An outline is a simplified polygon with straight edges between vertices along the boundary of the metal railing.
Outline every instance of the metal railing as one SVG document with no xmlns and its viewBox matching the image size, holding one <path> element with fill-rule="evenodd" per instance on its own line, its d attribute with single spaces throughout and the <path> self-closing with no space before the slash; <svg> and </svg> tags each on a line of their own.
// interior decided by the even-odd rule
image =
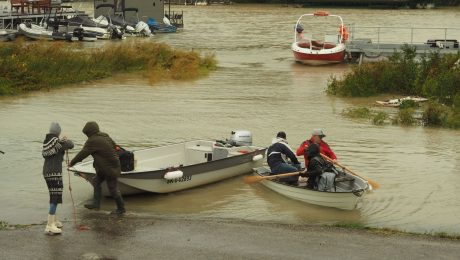
<svg viewBox="0 0 460 260">
<path fill-rule="evenodd" d="M 384 38 L 393 38 L 397 35 L 397 39 L 401 40 L 404 37 L 410 36 L 410 40 L 403 43 L 414 44 L 426 43 L 426 40 L 430 39 L 443 40 L 446 42 L 451 39 L 460 40 L 460 28 L 440 27 L 402 27 L 380 26 L 356 26 L 355 24 L 351 24 L 347 26 L 350 32 L 350 42 L 352 42 L 357 39 L 358 39 L 357 34 L 364 30 L 369 35 L 376 37 L 376 42 L 373 44 L 381 45 L 379 44 L 389 43 Z M 417 31 L 431 31 L 437 31 L 436 35 L 443 35 L 441 36 L 434 36 L 427 37 L 426 35 L 420 36 L 420 34 L 416 34 Z M 425 37 L 425 41 L 418 41 L 414 38 L 419 38 L 421 37 Z M 402 32 L 409 31 L 404 35 L 395 33 L 398 31 Z M 391 36 L 389 37 L 389 33 Z M 382 32 L 387 31 L 384 33 Z"/>
</svg>

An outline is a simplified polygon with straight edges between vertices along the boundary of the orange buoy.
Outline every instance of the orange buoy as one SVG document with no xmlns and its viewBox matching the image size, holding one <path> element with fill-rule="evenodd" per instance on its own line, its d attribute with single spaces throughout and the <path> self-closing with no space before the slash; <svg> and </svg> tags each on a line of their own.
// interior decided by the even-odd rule
<svg viewBox="0 0 460 260">
<path fill-rule="evenodd" d="M 344 25 L 340 25 L 339 29 L 339 33 L 342 35 L 342 41 L 344 42 L 348 40 L 349 36 L 349 34 L 345 26 Z"/>
<path fill-rule="evenodd" d="M 330 14 L 326 11 L 318 11 L 314 13 L 314 16 L 327 16 Z"/>
</svg>

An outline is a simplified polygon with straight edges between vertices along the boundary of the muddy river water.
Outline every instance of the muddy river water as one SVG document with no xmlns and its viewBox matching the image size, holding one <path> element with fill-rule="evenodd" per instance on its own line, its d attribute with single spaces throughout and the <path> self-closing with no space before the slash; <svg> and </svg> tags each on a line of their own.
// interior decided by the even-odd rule
<svg viewBox="0 0 460 260">
<path fill-rule="evenodd" d="M 199 218 L 231 218 L 292 223 L 332 224 L 337 223 L 360 223 L 374 227 L 385 227 L 417 232 L 444 232 L 460 234 L 460 200 L 455 190 L 460 189 L 460 131 L 417 127 L 375 126 L 367 122 L 344 119 L 340 113 L 345 108 L 357 105 L 372 105 L 375 99 L 347 99 L 327 96 L 324 92 L 328 78 L 333 74 L 340 75 L 349 69 L 348 65 L 308 67 L 293 63 L 290 47 L 293 25 L 300 14 L 311 12 L 311 9 L 271 6 L 174 6 L 173 10 L 185 10 L 185 29 L 176 34 L 158 35 L 152 40 L 168 43 L 175 47 L 215 53 L 220 67 L 208 77 L 190 82 L 162 82 L 152 86 L 140 75 L 130 74 L 56 90 L 0 99 L 0 149 L 6 153 L 0 156 L 0 219 L 12 223 L 37 223 L 46 219 L 48 194 L 41 172 L 43 160 L 40 153 L 42 141 L 51 121 L 59 121 L 64 133 L 77 143 L 72 157 L 86 140 L 81 130 L 86 121 L 95 120 L 119 143 L 131 149 L 155 146 L 198 138 L 217 139 L 228 137 L 232 129 L 247 129 L 252 131 L 255 144 L 267 146 L 278 130 L 286 130 L 291 146 L 296 147 L 308 137 L 313 128 L 323 128 L 327 135 L 326 139 L 335 151 L 340 161 L 361 174 L 379 182 L 382 188 L 367 195 L 354 211 L 343 211 L 305 204 L 287 199 L 259 185 L 247 186 L 238 178 L 181 192 L 164 195 L 149 194 L 126 197 L 127 209 L 132 213 Z M 393 26 L 460 27 L 460 9 L 424 10 L 393 10 L 333 9 L 332 12 L 344 16 L 345 22 L 368 26 L 380 25 Z M 85 214 L 82 204 L 92 197 L 90 186 L 81 179 L 71 176 L 71 183 L 80 214 Z M 71 204 L 66 176 L 64 202 L 61 216 L 71 219 Z M 115 205 L 107 199 L 102 207 L 109 209 Z M 427 40 L 432 35 L 416 35 Z M 82 9 L 89 9 L 88 4 L 78 5 Z M 385 36 L 394 37 L 394 32 L 387 32 Z"/>
</svg>

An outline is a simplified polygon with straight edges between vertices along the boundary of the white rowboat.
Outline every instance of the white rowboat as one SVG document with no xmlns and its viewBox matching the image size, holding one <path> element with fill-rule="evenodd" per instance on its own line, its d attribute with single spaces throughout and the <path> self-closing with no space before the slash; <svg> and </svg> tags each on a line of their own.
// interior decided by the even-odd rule
<svg viewBox="0 0 460 260">
<path fill-rule="evenodd" d="M 367 191 L 371 189 L 370 185 L 363 179 L 357 176 L 346 173 L 345 179 L 350 179 L 350 181 L 335 182 L 335 191 L 321 191 L 309 189 L 304 186 L 295 186 L 274 180 L 262 180 L 261 183 L 266 187 L 280 194 L 292 199 L 312 204 L 321 206 L 337 208 L 345 210 L 353 210 L 356 206 L 361 196 Z M 267 176 L 271 173 L 269 167 L 260 167 L 254 170 L 254 175 Z"/>
</svg>

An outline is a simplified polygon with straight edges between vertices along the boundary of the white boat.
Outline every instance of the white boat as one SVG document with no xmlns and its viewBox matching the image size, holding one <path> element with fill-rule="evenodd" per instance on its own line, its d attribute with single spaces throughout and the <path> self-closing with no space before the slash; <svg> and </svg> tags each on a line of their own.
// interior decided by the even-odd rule
<svg viewBox="0 0 460 260">
<path fill-rule="evenodd" d="M 21 23 L 18 27 L 18 32 L 31 39 L 38 40 L 53 40 L 76 41 L 84 41 L 93 42 L 97 40 L 96 34 L 91 32 L 87 32 L 82 29 L 84 28 L 76 28 L 72 33 L 66 32 L 54 31 L 47 29 L 45 23 L 45 26 L 41 26 L 33 24 L 29 24 Z"/>
<path fill-rule="evenodd" d="M 31 39 L 40 40 L 54 40 L 53 37 L 53 32 L 46 29 L 40 26 L 33 24 L 28 24 L 22 23 L 18 25 L 18 32 Z"/>
<path fill-rule="evenodd" d="M 134 152 L 134 157 L 136 161 L 134 171 L 123 172 L 119 179 L 119 188 L 123 195 L 147 192 L 160 193 L 166 193 L 178 191 L 195 187 L 215 182 L 236 176 L 251 172 L 254 167 L 258 167 L 262 165 L 263 160 L 266 148 L 252 146 L 252 143 L 236 142 L 208 141 L 198 140 L 135 151 Z M 93 167 L 93 161 L 88 161 L 76 165 L 69 169 L 77 175 L 82 177 L 88 180 L 95 176 L 95 171 Z M 235 135 L 248 132 L 244 131 L 231 132 Z M 108 195 L 105 185 L 103 185 L 103 194 Z"/>
<path fill-rule="evenodd" d="M 15 39 L 16 35 L 16 31 L 12 30 L 2 29 L 0 29 L 0 42 L 3 41 L 13 41 Z"/>
<path fill-rule="evenodd" d="M 101 15 L 100 16 L 96 18 L 92 18 L 92 22 L 93 21 L 98 25 L 96 26 L 101 27 L 105 28 L 108 27 L 109 23 L 108 19 L 105 16 Z"/>
<path fill-rule="evenodd" d="M 323 11 L 319 11 L 311 14 L 305 14 L 299 17 L 294 28 L 294 40 L 291 47 L 295 60 L 298 62 L 309 65 L 323 65 L 335 63 L 339 63 L 344 61 L 346 47 L 345 42 L 348 38 L 348 34 L 343 23 L 342 17 L 335 15 L 331 15 L 327 12 Z M 338 22 L 333 27 L 329 26 L 328 27 L 325 19 L 333 19 Z M 304 33 L 304 29 L 302 25 L 303 18 L 309 18 L 311 19 L 304 23 L 304 26 L 308 26 L 308 33 Z M 321 28 L 321 32 L 315 32 Z"/>
<path fill-rule="evenodd" d="M 399 107 L 402 103 L 404 101 L 411 100 L 418 103 L 419 102 L 424 102 L 429 100 L 426 98 L 415 96 L 409 96 L 405 97 L 396 99 L 391 99 L 383 101 L 377 101 L 375 102 L 383 106 L 392 107 Z"/>
<path fill-rule="evenodd" d="M 332 191 L 320 191 L 306 188 L 305 185 L 301 186 L 295 186 L 274 180 L 262 180 L 261 184 L 270 189 L 280 194 L 292 199 L 316 205 L 341 209 L 346 210 L 353 210 L 356 206 L 360 198 L 368 190 L 372 189 L 368 182 L 357 176 L 346 173 L 344 177 L 336 178 L 335 189 Z M 254 169 L 254 175 L 263 176 L 268 176 L 270 173 L 270 169 L 265 166 Z"/>
</svg>

